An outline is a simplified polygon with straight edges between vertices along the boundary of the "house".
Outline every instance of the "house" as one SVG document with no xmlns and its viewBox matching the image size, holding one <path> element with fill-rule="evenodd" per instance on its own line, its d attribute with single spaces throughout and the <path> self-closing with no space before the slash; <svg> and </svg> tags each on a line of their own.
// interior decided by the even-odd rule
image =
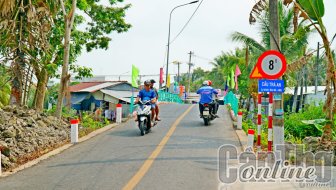
<svg viewBox="0 0 336 190">
<path fill-rule="evenodd" d="M 71 100 L 71 107 L 76 110 L 85 111 L 93 111 L 98 108 L 102 108 L 104 110 L 115 110 L 118 103 L 121 103 L 123 106 L 123 115 L 126 116 L 129 114 L 129 111 L 132 94 L 135 96 L 137 95 L 139 90 L 135 88 L 129 83 L 125 81 L 104 81 L 100 82 L 82 82 L 76 85 L 70 86 Z"/>
</svg>

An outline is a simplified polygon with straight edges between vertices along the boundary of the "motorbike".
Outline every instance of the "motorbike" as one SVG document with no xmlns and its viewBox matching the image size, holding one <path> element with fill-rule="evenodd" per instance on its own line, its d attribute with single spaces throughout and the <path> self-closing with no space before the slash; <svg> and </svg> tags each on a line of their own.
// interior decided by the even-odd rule
<svg viewBox="0 0 336 190">
<path fill-rule="evenodd" d="M 211 121 L 215 119 L 216 118 L 214 114 L 214 110 L 211 110 L 216 108 L 211 108 L 211 105 L 212 107 L 215 103 L 216 102 L 212 102 L 208 104 L 203 104 L 204 109 L 203 112 L 203 116 L 204 124 L 205 126 L 209 126 Z"/>
<path fill-rule="evenodd" d="M 143 136 L 148 133 L 150 132 L 151 128 L 151 105 L 150 101 L 143 101 L 145 102 L 139 101 L 137 111 L 136 110 L 137 114 L 138 126 L 140 130 L 141 134 L 141 136 Z"/>
</svg>

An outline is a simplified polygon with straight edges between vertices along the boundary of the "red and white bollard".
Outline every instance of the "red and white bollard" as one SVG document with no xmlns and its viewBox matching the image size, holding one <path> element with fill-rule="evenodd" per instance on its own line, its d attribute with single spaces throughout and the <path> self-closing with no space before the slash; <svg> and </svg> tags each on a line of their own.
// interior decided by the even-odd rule
<svg viewBox="0 0 336 190">
<path fill-rule="evenodd" d="M 273 126 L 272 128 L 273 122 L 273 93 L 269 93 L 269 108 L 268 113 L 269 111 L 268 116 L 268 152 L 271 152 L 272 151 L 273 137 Z"/>
<path fill-rule="evenodd" d="M 79 121 L 78 119 L 74 119 L 70 121 L 71 125 L 71 143 L 78 143 L 78 137 L 79 133 L 78 132 L 78 127 Z"/>
<path fill-rule="evenodd" d="M 257 132 L 258 136 L 257 137 L 257 147 L 258 151 L 261 151 L 261 134 L 262 118 L 261 112 L 262 106 L 262 94 L 260 93 L 258 93 L 258 110 L 257 127 L 258 125 Z"/>
<path fill-rule="evenodd" d="M 247 148 L 248 149 L 252 151 L 253 151 L 254 145 L 254 135 L 255 131 L 253 129 L 249 129 L 248 131 L 248 135 Z"/>
<path fill-rule="evenodd" d="M 118 123 L 118 124 L 122 123 L 122 104 L 117 104 L 116 113 L 116 123 Z"/>
<path fill-rule="evenodd" d="M 237 125 L 237 129 L 240 130 L 242 129 L 242 120 L 243 112 L 238 112 Z"/>
</svg>

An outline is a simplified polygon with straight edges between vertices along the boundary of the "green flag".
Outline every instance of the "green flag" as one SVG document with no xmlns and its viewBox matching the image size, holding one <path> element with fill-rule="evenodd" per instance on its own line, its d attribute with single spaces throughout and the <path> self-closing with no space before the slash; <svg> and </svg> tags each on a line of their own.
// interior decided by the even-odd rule
<svg viewBox="0 0 336 190">
<path fill-rule="evenodd" d="M 235 88 L 235 83 L 234 78 L 235 74 L 233 69 L 231 69 L 231 78 L 230 76 L 231 80 L 230 86 L 232 90 L 233 89 Z"/>
<path fill-rule="evenodd" d="M 227 78 L 227 84 L 229 88 L 231 85 L 230 73 L 229 75 L 228 73 Z"/>
<path fill-rule="evenodd" d="M 133 65 L 132 66 L 132 86 L 134 87 L 138 87 L 137 78 L 138 80 L 139 73 L 139 69 Z"/>
</svg>

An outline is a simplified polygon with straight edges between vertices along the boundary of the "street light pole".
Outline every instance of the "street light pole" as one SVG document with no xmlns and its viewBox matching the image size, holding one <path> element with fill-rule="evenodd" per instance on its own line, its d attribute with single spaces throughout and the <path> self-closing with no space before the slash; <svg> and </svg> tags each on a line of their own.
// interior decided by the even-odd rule
<svg viewBox="0 0 336 190">
<path fill-rule="evenodd" d="M 175 7 L 171 10 L 169 20 L 169 28 L 168 35 L 167 50 L 167 57 L 166 72 L 166 87 L 168 92 L 168 75 L 169 69 L 168 71 L 169 61 L 169 55 L 170 45 L 170 41 L 171 25 L 171 19 L 173 11 L 178 8 L 184 6 L 192 4 L 197 3 L 200 1 L 198 0 L 197 1 L 193 1 L 189 3 L 183 4 Z"/>
<path fill-rule="evenodd" d="M 130 71 L 123 73 L 118 76 L 119 80 L 118 79 L 119 83 L 121 80 L 121 76 L 130 72 Z"/>
</svg>

